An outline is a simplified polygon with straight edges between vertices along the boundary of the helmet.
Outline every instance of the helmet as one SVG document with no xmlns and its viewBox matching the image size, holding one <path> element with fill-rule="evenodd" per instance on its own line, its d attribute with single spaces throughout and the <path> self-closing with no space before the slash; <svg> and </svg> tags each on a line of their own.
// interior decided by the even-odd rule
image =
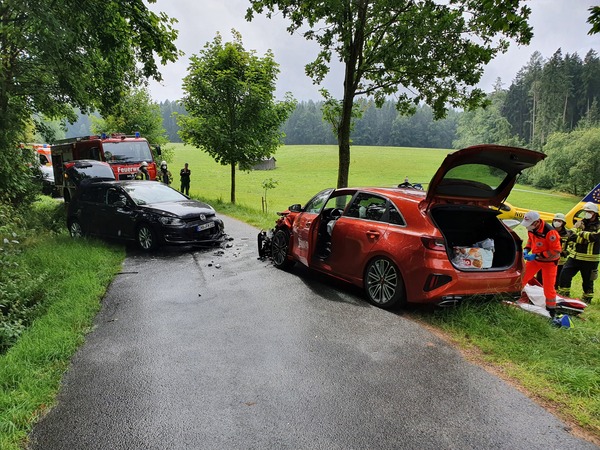
<svg viewBox="0 0 600 450">
<path fill-rule="evenodd" d="M 163 160 L 160 165 L 161 167 L 163 166 L 167 166 L 167 162 Z"/>
<path fill-rule="evenodd" d="M 149 164 L 145 161 L 142 161 L 141 166 L 142 167 L 147 167 L 148 165 Z"/>
<path fill-rule="evenodd" d="M 564 214 L 560 213 L 556 213 L 553 218 L 553 220 L 559 220 L 565 223 L 566 223 L 566 219 Z"/>
<path fill-rule="evenodd" d="M 592 202 L 588 202 L 584 205 L 583 210 L 586 211 L 592 212 L 598 214 L 599 208 L 598 210 L 598 205 Z"/>
</svg>

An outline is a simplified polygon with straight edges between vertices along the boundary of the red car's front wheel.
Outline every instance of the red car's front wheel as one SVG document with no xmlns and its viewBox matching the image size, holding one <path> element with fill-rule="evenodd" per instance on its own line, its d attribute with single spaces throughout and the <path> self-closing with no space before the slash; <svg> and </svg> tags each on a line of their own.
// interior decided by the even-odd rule
<svg viewBox="0 0 600 450">
<path fill-rule="evenodd" d="M 288 259 L 289 246 L 290 240 L 290 233 L 286 230 L 281 229 L 276 231 L 271 241 L 271 256 L 273 263 L 277 268 L 284 269 L 290 268 L 294 265 L 294 261 Z"/>
<path fill-rule="evenodd" d="M 378 306 L 385 308 L 389 308 L 405 302 L 405 297 L 404 284 L 400 272 L 394 263 L 386 257 L 377 257 L 368 263 L 365 273 L 364 282 L 365 288 L 369 301 Z"/>
</svg>

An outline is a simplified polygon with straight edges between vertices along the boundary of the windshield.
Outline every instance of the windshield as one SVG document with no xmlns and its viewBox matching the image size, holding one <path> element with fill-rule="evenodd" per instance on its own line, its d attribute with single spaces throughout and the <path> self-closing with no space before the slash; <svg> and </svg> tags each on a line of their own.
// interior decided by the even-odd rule
<svg viewBox="0 0 600 450">
<path fill-rule="evenodd" d="M 153 160 L 149 144 L 145 141 L 120 141 L 122 142 L 107 143 L 103 143 L 104 154 L 107 162 L 112 163 L 140 163 L 143 161 L 149 162 Z"/>
<path fill-rule="evenodd" d="M 137 205 L 145 205 L 166 202 L 170 202 L 188 200 L 184 195 L 173 189 L 161 183 L 149 182 L 145 182 L 132 185 L 123 186 L 125 190 L 132 199 Z"/>
<path fill-rule="evenodd" d="M 491 198 L 496 194 L 496 190 L 509 175 L 505 171 L 482 164 L 466 164 L 454 167 L 446 173 L 436 189 L 437 194 L 457 196 L 461 197 L 466 196 L 478 198 Z"/>
</svg>

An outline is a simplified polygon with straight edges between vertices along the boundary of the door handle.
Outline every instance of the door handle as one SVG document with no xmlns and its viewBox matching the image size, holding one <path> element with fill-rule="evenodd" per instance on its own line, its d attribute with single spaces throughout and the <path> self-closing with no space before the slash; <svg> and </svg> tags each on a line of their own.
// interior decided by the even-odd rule
<svg viewBox="0 0 600 450">
<path fill-rule="evenodd" d="M 305 224 L 305 228 L 308 228 L 311 224 L 313 222 L 309 221 L 306 221 Z"/>
<path fill-rule="evenodd" d="M 377 231 L 370 230 L 366 232 L 367 237 L 370 239 L 377 239 L 380 237 L 380 233 Z"/>
</svg>

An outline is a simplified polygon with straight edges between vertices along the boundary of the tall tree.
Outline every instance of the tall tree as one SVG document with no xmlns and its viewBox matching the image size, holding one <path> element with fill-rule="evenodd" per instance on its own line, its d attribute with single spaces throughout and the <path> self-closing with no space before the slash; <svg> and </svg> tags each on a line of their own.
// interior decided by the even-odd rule
<svg viewBox="0 0 600 450">
<path fill-rule="evenodd" d="M 199 54 L 191 57 L 187 75 L 183 83 L 184 97 L 182 101 L 188 115 L 177 117 L 181 128 L 180 134 L 184 142 L 201 148 L 222 165 L 231 165 L 231 203 L 235 203 L 235 180 L 236 166 L 249 167 L 263 157 L 271 156 L 282 142 L 283 135 L 280 128 L 296 105 L 288 93 L 286 100 L 278 102 L 274 99 L 276 77 L 279 69 L 270 50 L 261 58 L 252 51 L 245 51 L 240 33 L 232 30 L 234 41 L 224 43 L 220 34 L 206 44 Z"/>
<path fill-rule="evenodd" d="M 251 21 L 254 15 L 266 10 L 268 18 L 278 10 L 291 21 L 288 29 L 291 33 L 301 30 L 306 38 L 316 40 L 322 49 L 316 60 L 306 66 L 306 72 L 316 83 L 320 83 L 328 72 L 332 54 L 336 53 L 345 66 L 344 88 L 338 135 L 339 156 L 338 187 L 347 186 L 350 162 L 350 136 L 353 104 L 356 96 L 372 96 L 380 107 L 387 95 L 398 95 L 397 109 L 410 112 L 418 102 L 424 101 L 432 107 L 436 117 L 443 117 L 447 106 L 468 108 L 480 104 L 486 97 L 480 89 L 470 89 L 479 82 L 485 65 L 496 55 L 507 50 L 509 37 L 524 44 L 529 42 L 532 32 L 526 21 L 531 11 L 527 6 L 521 7 L 519 0 L 458 0 L 446 1 L 422 0 L 305 0 L 301 2 L 286 0 L 250 0 L 251 6 L 247 12 L 246 18 Z"/>
<path fill-rule="evenodd" d="M 149 10 L 144 0 L 40 0 L 34 1 L 15 0 L 0 2 L 0 191 L 8 193 L 11 201 L 18 201 L 19 182 L 13 178 L 12 172 L 20 170 L 21 164 L 17 159 L 16 144 L 20 138 L 24 125 L 34 114 L 51 118 L 68 117 L 75 119 L 72 107 L 78 107 L 84 111 L 97 108 L 105 115 L 118 101 L 122 93 L 150 78 L 161 79 L 157 64 L 176 60 L 178 52 L 174 44 L 178 32 L 173 28 L 174 21 L 163 13 L 157 14 Z"/>
</svg>

